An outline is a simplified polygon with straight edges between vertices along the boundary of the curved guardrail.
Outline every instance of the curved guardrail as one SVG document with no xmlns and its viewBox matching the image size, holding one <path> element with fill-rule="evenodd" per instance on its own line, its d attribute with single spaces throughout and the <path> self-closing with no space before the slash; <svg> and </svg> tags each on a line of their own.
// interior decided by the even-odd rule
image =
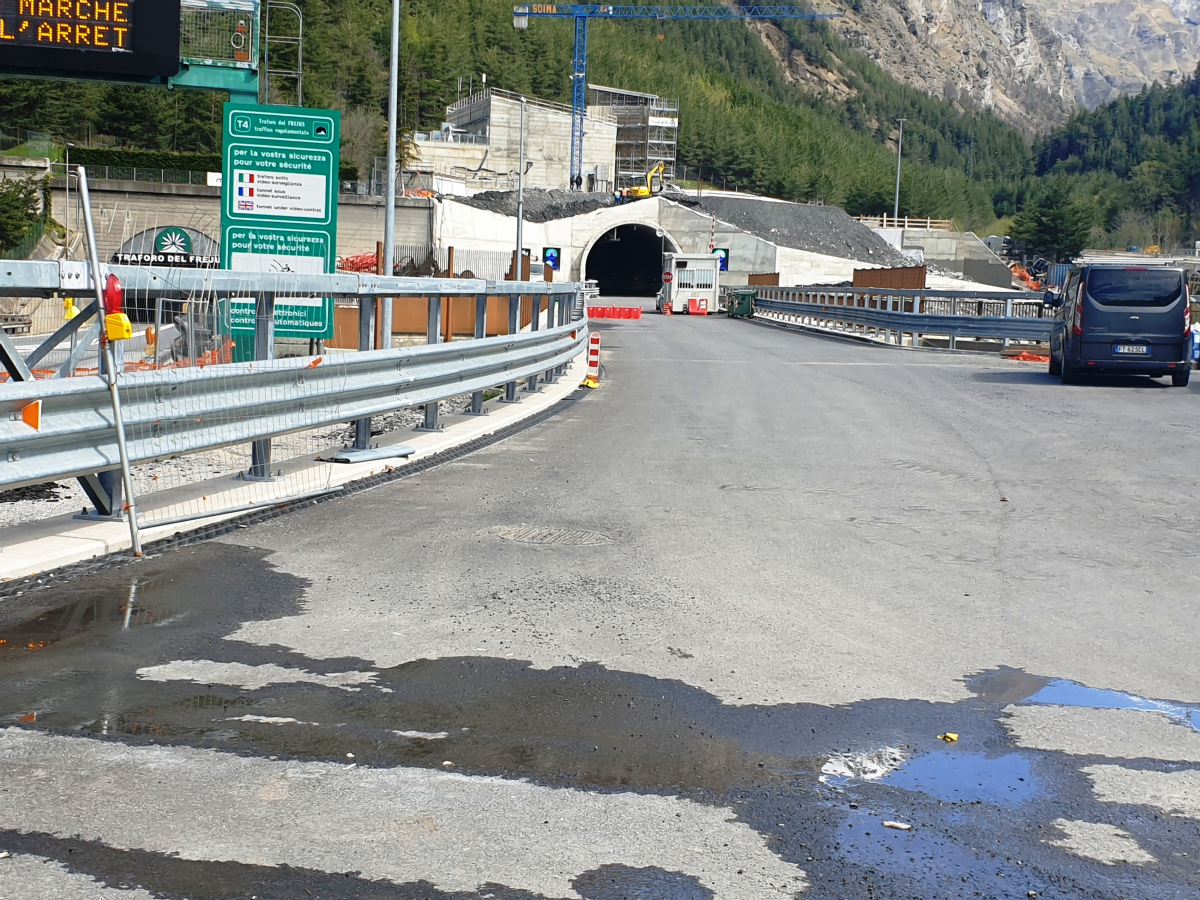
<svg viewBox="0 0 1200 900">
<path fill-rule="evenodd" d="M 589 328 L 580 308 L 578 285 L 453 279 L 392 278 L 363 275 L 250 275 L 214 270 L 185 270 L 103 266 L 102 274 L 117 273 L 127 288 L 147 295 L 228 292 L 281 293 L 304 291 L 320 295 L 365 298 L 385 296 L 552 296 L 550 327 L 492 337 L 431 344 L 402 349 L 121 373 L 118 383 L 130 464 L 144 463 L 368 418 L 470 393 L 482 398 L 482 391 L 549 373 L 568 363 L 586 348 Z M 11 488 L 114 470 L 122 466 L 109 384 L 99 376 L 29 380 L 28 361 L 62 338 L 57 334 L 23 360 L 7 341 L 0 356 L 14 377 L 0 387 L 0 487 Z M 10 262 L 0 266 L 0 294 L 88 293 L 92 279 L 86 263 Z M 40 401 L 39 421 L 34 428 L 25 412 Z"/>
<path fill-rule="evenodd" d="M 786 321 L 808 320 L 855 325 L 891 333 L 1040 341 L 1049 341 L 1052 320 L 1002 316 L 941 315 L 847 306 L 840 306 L 758 299 L 755 303 L 756 313 Z"/>
<path fill-rule="evenodd" d="M 756 287 L 755 315 L 763 319 L 842 330 L 854 330 L 858 334 L 890 342 L 903 343 L 903 334 L 915 335 L 914 345 L 925 335 L 948 337 L 952 348 L 956 338 L 973 338 L 1034 341 L 1049 341 L 1053 321 L 1043 317 L 1042 295 L 1025 292 L 914 290 L 863 288 L 834 288 L 815 286 L 794 288 Z"/>
</svg>

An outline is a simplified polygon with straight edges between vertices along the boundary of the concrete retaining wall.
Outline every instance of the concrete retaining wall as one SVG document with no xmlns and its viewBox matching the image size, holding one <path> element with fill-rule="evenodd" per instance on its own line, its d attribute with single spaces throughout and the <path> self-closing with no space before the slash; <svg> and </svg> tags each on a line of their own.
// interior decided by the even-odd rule
<svg viewBox="0 0 1200 900">
<path fill-rule="evenodd" d="M 143 230 L 173 225 L 191 227 L 220 240 L 220 189 L 199 185 L 164 185 L 116 181 L 98 181 L 90 186 L 92 209 L 102 259 L 107 260 L 126 241 Z M 339 197 L 338 256 L 349 256 L 375 251 L 376 243 L 383 238 L 385 205 L 382 198 L 344 194 Z M 400 198 L 397 202 L 397 244 L 426 244 L 432 239 L 434 201 L 429 198 Z M 53 216 L 60 223 L 67 223 L 66 190 L 62 179 L 55 179 L 52 191 Z M 70 219 L 72 231 L 81 229 L 77 192 L 72 189 Z"/>
</svg>

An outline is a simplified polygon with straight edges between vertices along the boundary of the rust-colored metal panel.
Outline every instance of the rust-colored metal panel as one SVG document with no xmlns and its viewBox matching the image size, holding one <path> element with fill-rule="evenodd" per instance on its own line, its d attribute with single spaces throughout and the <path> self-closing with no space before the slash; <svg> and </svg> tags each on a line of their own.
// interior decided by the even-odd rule
<svg viewBox="0 0 1200 900">
<path fill-rule="evenodd" d="M 769 273 L 749 274 L 747 284 L 750 286 L 780 286 L 780 273 L 776 272 L 774 273 Z"/>
<path fill-rule="evenodd" d="M 896 290 L 924 290 L 927 286 L 927 268 L 923 266 L 914 266 L 898 268 L 854 270 L 853 279 L 853 288 L 874 288 Z"/>
</svg>

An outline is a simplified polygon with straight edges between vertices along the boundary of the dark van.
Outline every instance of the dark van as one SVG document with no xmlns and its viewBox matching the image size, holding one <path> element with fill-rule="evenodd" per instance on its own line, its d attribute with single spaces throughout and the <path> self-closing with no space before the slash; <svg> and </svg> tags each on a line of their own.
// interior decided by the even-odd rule
<svg viewBox="0 0 1200 900">
<path fill-rule="evenodd" d="M 1051 339 L 1049 374 L 1060 376 L 1064 384 L 1078 383 L 1082 376 L 1095 373 L 1135 373 L 1156 377 L 1171 376 L 1173 386 L 1187 386 L 1190 374 L 1190 301 L 1185 274 L 1178 268 L 1143 266 L 1086 265 L 1071 269 L 1061 294 L 1047 294 L 1047 304 L 1055 308 Z"/>
</svg>

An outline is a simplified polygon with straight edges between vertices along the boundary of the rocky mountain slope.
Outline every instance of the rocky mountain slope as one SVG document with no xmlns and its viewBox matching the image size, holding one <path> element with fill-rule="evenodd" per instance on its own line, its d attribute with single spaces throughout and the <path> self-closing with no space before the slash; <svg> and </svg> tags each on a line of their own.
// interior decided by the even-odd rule
<svg viewBox="0 0 1200 900">
<path fill-rule="evenodd" d="M 1192 74 L 1200 60 L 1200 0 L 824 0 L 816 5 L 822 12 L 841 12 L 845 15 L 829 24 L 849 46 L 872 58 L 894 76 L 933 95 L 958 101 L 965 107 L 989 107 L 1006 120 L 1030 133 L 1043 132 L 1064 121 L 1080 104 L 1091 108 L 1139 89 L 1151 81 L 1167 82 Z M 789 66 L 800 80 L 825 82 L 825 90 L 836 91 L 835 80 L 808 72 L 803 60 L 792 59 Z M 766 36 L 771 28 L 758 28 Z"/>
</svg>

